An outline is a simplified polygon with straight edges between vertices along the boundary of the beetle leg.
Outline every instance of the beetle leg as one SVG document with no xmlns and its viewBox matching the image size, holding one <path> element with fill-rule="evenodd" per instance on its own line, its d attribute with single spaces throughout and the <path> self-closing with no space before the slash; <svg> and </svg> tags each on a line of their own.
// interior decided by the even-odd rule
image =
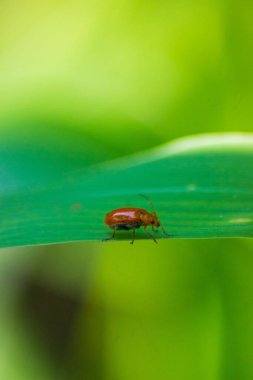
<svg viewBox="0 0 253 380">
<path fill-rule="evenodd" d="M 147 235 L 152 238 L 155 243 L 157 243 L 157 241 L 150 232 L 146 230 L 147 226 L 144 226 L 144 230 Z"/>
<path fill-rule="evenodd" d="M 167 232 L 161 224 L 160 226 L 165 236 L 169 237 L 169 238 L 174 236 L 172 234 L 168 234 Z"/>
<path fill-rule="evenodd" d="M 135 229 L 133 229 L 132 242 L 131 240 L 130 244 L 133 244 L 135 239 Z"/>
<path fill-rule="evenodd" d="M 111 237 L 104 238 L 102 241 L 106 241 L 114 239 L 116 231 L 116 229 L 114 229 Z"/>
</svg>

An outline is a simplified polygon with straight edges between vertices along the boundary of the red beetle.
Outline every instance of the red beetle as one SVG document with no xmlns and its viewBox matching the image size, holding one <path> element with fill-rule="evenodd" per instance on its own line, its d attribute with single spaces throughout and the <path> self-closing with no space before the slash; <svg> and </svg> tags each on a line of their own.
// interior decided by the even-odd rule
<svg viewBox="0 0 253 380">
<path fill-rule="evenodd" d="M 169 235 L 161 224 L 157 217 L 157 215 L 152 202 L 147 196 L 141 194 L 139 195 L 143 197 L 148 201 L 152 208 L 152 214 L 144 209 L 140 208 L 135 208 L 131 207 L 125 208 L 119 208 L 112 211 L 107 214 L 104 220 L 105 225 L 113 230 L 112 236 L 103 240 L 109 240 L 115 237 L 116 230 L 133 230 L 132 241 L 129 243 L 133 244 L 135 239 L 135 230 L 143 226 L 147 235 L 153 239 L 156 244 L 157 241 L 152 234 L 145 229 L 149 226 L 152 226 L 152 230 L 155 231 L 154 227 L 161 227 L 162 231 L 166 236 L 170 237 L 173 235 Z"/>
</svg>

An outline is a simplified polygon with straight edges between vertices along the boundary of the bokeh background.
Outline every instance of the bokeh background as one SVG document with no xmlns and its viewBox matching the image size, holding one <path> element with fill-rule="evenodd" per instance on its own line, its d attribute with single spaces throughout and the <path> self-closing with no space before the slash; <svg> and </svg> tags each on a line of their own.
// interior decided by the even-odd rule
<svg viewBox="0 0 253 380">
<path fill-rule="evenodd" d="M 253 3 L 249 0 L 241 1 L 152 1 L 131 0 L 127 1 L 46 1 L 42 2 L 2 0 L 0 6 L 0 148 L 20 149 L 23 156 L 38 153 L 48 159 L 53 153 L 54 161 L 50 164 L 56 177 L 65 175 L 68 171 L 140 151 L 182 136 L 208 132 L 237 131 L 252 132 L 253 118 Z M 0 252 L 0 379 L 9 380 L 47 379 L 132 380 L 138 379 L 175 380 L 244 380 L 253 378 L 253 277 L 253 242 L 249 239 L 211 239 L 207 240 L 179 240 L 161 241 L 157 246 L 150 241 L 139 241 L 133 246 L 126 242 L 102 243 L 87 243 L 4 249 Z M 43 181 L 47 176 L 46 167 L 42 167 L 36 181 Z"/>
</svg>

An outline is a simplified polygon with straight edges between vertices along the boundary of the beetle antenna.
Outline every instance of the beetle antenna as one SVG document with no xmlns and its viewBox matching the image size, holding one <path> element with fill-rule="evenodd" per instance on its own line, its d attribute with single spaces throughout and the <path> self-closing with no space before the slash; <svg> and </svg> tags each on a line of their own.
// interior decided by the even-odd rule
<svg viewBox="0 0 253 380">
<path fill-rule="evenodd" d="M 154 207 L 153 203 L 149 198 L 148 196 L 147 198 L 147 196 L 143 194 L 139 194 L 140 196 L 146 199 L 151 206 L 152 209 L 154 214 L 157 215 L 156 212 L 155 208 Z"/>
</svg>

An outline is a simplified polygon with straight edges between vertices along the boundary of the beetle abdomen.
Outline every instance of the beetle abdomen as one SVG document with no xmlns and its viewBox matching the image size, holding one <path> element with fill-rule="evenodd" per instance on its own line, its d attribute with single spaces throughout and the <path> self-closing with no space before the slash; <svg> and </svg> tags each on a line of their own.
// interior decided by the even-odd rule
<svg viewBox="0 0 253 380">
<path fill-rule="evenodd" d="M 125 223 L 113 224 L 109 225 L 110 228 L 116 230 L 127 230 L 136 229 L 140 228 L 142 224 L 137 222 L 135 222 L 130 224 Z"/>
</svg>

